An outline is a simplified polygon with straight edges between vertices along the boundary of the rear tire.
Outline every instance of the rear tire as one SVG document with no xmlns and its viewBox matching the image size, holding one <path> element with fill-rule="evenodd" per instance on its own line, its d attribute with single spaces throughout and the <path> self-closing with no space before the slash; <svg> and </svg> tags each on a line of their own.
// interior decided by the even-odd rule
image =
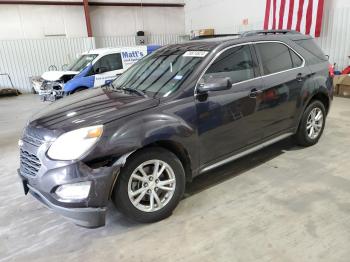
<svg viewBox="0 0 350 262">
<path fill-rule="evenodd" d="M 185 186 L 185 174 L 184 169 L 180 161 L 175 154 L 162 148 L 158 148 L 154 147 L 141 150 L 128 158 L 126 165 L 121 170 L 116 185 L 114 189 L 112 198 L 118 210 L 127 216 L 139 222 L 146 223 L 152 223 L 169 217 L 178 204 L 184 194 Z"/>
<path fill-rule="evenodd" d="M 298 130 L 294 137 L 298 145 L 305 146 L 311 146 L 317 143 L 321 136 L 323 132 L 325 125 L 326 117 L 326 113 L 324 105 L 321 101 L 315 100 L 310 103 L 305 110 L 301 119 Z"/>
</svg>

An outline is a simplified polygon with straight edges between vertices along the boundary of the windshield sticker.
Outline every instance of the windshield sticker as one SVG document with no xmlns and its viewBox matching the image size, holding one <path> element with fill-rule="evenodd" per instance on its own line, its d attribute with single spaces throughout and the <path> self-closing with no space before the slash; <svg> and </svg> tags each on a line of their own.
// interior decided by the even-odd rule
<svg viewBox="0 0 350 262">
<path fill-rule="evenodd" d="M 205 57 L 208 53 L 208 51 L 188 51 L 182 55 L 184 56 L 182 57 Z"/>
</svg>

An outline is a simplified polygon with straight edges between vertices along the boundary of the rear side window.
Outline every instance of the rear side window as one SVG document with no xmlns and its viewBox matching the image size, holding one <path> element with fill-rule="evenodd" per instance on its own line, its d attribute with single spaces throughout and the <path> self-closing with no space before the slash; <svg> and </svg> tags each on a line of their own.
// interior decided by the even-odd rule
<svg viewBox="0 0 350 262">
<path fill-rule="evenodd" d="M 254 64 L 251 53 L 249 45 L 245 45 L 231 48 L 223 52 L 213 63 L 206 72 L 204 76 L 205 79 L 213 77 L 230 77 L 233 84 L 254 78 Z"/>
<path fill-rule="evenodd" d="M 303 61 L 293 50 L 289 49 L 290 53 L 292 59 L 293 67 L 300 67 L 302 65 Z"/>
<path fill-rule="evenodd" d="M 285 45 L 280 43 L 268 42 L 270 43 L 260 43 L 256 44 L 256 48 L 260 56 L 262 64 L 263 70 L 264 75 L 266 75 L 275 73 L 291 69 L 296 67 L 300 67 L 302 65 L 303 61 L 296 53 Z"/>
<path fill-rule="evenodd" d="M 318 45 L 317 45 L 313 39 L 305 39 L 303 40 L 294 40 L 296 41 L 293 41 L 306 50 L 314 56 L 314 59 L 311 60 L 315 61 L 316 60 L 317 62 L 324 61 L 328 61 L 327 57 L 325 55 Z"/>
</svg>

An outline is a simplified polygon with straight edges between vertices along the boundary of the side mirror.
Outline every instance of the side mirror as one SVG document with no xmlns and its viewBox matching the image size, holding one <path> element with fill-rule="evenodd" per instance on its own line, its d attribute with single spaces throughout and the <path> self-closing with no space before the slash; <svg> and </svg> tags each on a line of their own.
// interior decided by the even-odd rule
<svg viewBox="0 0 350 262">
<path fill-rule="evenodd" d="M 197 89 L 199 93 L 206 93 L 209 91 L 221 91 L 230 89 L 232 87 L 232 83 L 230 78 L 228 77 L 220 77 L 218 78 L 210 78 L 205 80 L 201 83 L 199 85 Z"/>
</svg>

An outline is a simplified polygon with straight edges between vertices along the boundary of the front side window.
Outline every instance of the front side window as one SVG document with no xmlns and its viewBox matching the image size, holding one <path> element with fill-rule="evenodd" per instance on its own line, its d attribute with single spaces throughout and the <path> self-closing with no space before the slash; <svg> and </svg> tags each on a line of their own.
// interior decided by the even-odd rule
<svg viewBox="0 0 350 262">
<path fill-rule="evenodd" d="M 244 45 L 242 46 L 234 47 L 227 50 L 222 53 L 212 64 L 206 72 L 204 76 L 204 80 L 209 79 L 207 78 L 230 77 L 232 84 L 237 83 L 254 78 L 254 64 L 251 53 L 249 45 Z"/>
<path fill-rule="evenodd" d="M 263 75 L 267 75 L 287 70 L 297 67 L 299 67 L 302 65 L 303 61 L 296 53 L 285 45 L 280 43 L 271 42 L 267 43 L 260 43 L 256 44 L 256 48 L 260 56 L 263 69 Z"/>
<path fill-rule="evenodd" d="M 67 70 L 70 71 L 76 71 L 80 72 L 82 70 L 98 56 L 97 54 L 85 54 L 87 55 L 82 55 L 69 66 Z"/>
<path fill-rule="evenodd" d="M 110 71 L 118 70 L 123 69 L 123 67 L 121 55 L 120 53 L 115 53 L 117 54 L 112 54 L 104 56 L 97 61 L 94 65 L 95 72 L 101 72 L 99 73 Z"/>
</svg>

